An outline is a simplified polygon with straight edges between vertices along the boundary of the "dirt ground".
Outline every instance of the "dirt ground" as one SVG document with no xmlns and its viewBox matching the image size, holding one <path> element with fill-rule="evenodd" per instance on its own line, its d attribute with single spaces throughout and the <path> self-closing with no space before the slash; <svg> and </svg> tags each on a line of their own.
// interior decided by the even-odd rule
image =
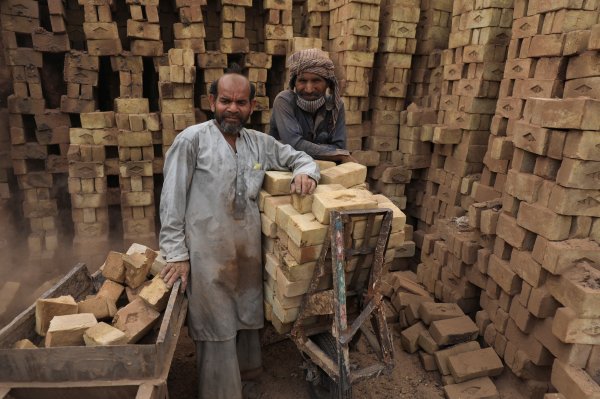
<svg viewBox="0 0 600 399">
<path fill-rule="evenodd" d="M 443 399 L 444 395 L 439 373 L 424 371 L 417 355 L 411 355 L 401 350 L 399 335 L 395 331 L 394 344 L 396 364 L 390 376 L 383 375 L 373 379 L 361 382 L 353 387 L 353 399 Z M 277 341 L 271 338 L 270 342 L 263 343 L 263 361 L 264 371 L 257 381 L 263 399 L 311 399 L 302 367 L 303 360 L 298 349 L 289 338 Z M 196 398 L 197 382 L 195 360 L 195 350 L 193 342 L 188 336 L 184 326 L 173 360 L 168 380 L 169 393 L 172 398 Z M 522 393 L 524 384 L 506 372 L 496 382 L 502 399 L 527 399 L 531 397 Z M 355 353 L 351 356 L 370 356 L 363 349 L 363 353 Z"/>
</svg>

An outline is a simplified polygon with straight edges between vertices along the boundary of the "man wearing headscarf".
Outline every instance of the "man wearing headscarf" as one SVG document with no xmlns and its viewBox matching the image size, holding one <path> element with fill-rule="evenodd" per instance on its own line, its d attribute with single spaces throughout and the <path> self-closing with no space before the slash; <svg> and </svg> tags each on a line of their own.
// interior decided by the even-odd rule
<svg viewBox="0 0 600 399">
<path fill-rule="evenodd" d="M 353 160 L 346 148 L 345 110 L 344 105 L 340 96 L 339 85 L 334 73 L 334 65 L 325 52 L 314 48 L 296 52 L 288 58 L 288 66 L 291 74 L 288 88 L 277 95 L 273 105 L 270 123 L 270 135 L 300 151 L 304 151 L 315 159 L 339 161 L 345 162 Z"/>
</svg>

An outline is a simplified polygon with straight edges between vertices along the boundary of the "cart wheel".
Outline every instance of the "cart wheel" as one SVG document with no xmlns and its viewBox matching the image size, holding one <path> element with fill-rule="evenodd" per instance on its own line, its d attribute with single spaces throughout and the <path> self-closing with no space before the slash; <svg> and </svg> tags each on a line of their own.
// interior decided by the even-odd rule
<svg viewBox="0 0 600 399">
<path fill-rule="evenodd" d="M 315 366 L 318 370 L 319 375 L 310 382 L 309 383 L 309 390 L 312 399 L 340 399 L 338 398 L 348 399 L 352 399 L 352 387 L 349 388 L 339 396 L 339 390 L 340 388 L 337 383 L 329 377 L 327 373 L 320 368 Z M 318 345 L 332 360 L 337 360 L 337 351 L 336 342 L 332 335 L 328 333 L 323 333 L 311 337 L 317 346 Z"/>
</svg>

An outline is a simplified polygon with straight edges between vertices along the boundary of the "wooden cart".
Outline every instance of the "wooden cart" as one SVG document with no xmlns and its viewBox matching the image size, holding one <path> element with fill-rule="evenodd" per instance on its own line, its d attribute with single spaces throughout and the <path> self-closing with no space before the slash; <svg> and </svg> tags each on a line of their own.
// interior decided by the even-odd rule
<svg viewBox="0 0 600 399">
<path fill-rule="evenodd" d="M 383 271 L 384 258 L 390 234 L 393 215 L 390 209 L 375 209 L 377 210 L 331 211 L 331 223 L 307 293 L 304 297 L 291 334 L 292 339 L 306 358 L 307 379 L 311 384 L 311 393 L 318 398 L 349 399 L 352 395 L 351 384 L 391 371 L 394 367 L 392 339 L 386 323 L 383 305 L 383 296 L 379 290 L 380 279 Z M 351 368 L 349 344 L 358 334 L 362 334 L 378 359 L 369 365 L 355 370 Z M 352 235 L 355 221 L 364 221 L 363 241 L 361 246 L 353 245 Z M 324 290 L 319 288 L 323 279 L 331 279 L 333 288 Z M 304 321 L 316 317 L 322 318 L 325 322 L 307 326 Z M 357 261 L 353 270 L 349 270 L 348 262 L 353 257 Z M 376 237 L 375 244 L 371 243 L 371 237 Z"/>
<path fill-rule="evenodd" d="M 179 291 L 179 280 L 172 289 L 167 307 L 158 323 L 158 330 L 154 330 L 138 344 L 90 347 L 60 347 L 29 349 L 11 349 L 16 341 L 27 338 L 35 342 L 40 339 L 35 332 L 35 304 L 31 306 L 0 331 L 0 398 L 55 399 L 75 399 L 118 398 L 155 399 L 169 398 L 166 382 L 172 359 L 187 309 L 187 299 Z M 40 298 L 50 298 L 71 294 L 77 301 L 97 291 L 102 277 L 99 273 L 90 275 L 85 265 L 80 263 Z"/>
</svg>

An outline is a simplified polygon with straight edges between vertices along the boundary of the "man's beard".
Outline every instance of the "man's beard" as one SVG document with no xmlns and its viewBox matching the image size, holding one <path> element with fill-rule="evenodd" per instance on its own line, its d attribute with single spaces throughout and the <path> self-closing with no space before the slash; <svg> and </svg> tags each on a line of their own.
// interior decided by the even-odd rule
<svg viewBox="0 0 600 399">
<path fill-rule="evenodd" d="M 228 114 L 215 114 L 215 118 L 221 129 L 223 133 L 231 135 L 235 135 L 239 133 L 242 128 L 244 123 L 241 116 L 239 117 L 237 122 L 232 122 L 225 119 L 226 117 L 235 116 Z"/>
</svg>

